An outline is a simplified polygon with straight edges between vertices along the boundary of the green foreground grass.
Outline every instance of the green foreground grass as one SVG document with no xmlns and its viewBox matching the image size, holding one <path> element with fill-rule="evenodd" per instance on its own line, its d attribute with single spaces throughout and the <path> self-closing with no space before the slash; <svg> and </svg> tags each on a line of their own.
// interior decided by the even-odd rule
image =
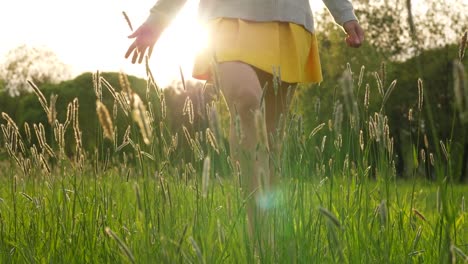
<svg viewBox="0 0 468 264">
<path fill-rule="evenodd" d="M 317 181 L 302 179 L 284 179 L 274 196 L 275 206 L 268 209 L 267 219 L 261 225 L 270 231 L 273 241 L 268 248 L 255 247 L 257 236 L 250 240 L 248 233 L 244 197 L 235 179 L 229 177 L 212 179 L 205 197 L 201 189 L 201 176 L 190 179 L 155 176 L 140 177 L 113 170 L 92 176 L 82 175 L 71 170 L 60 177 L 23 178 L 18 176 L 0 179 L 0 263 L 157 263 L 254 263 L 258 261 L 262 263 L 433 263 L 466 263 L 468 247 L 468 215 L 465 208 L 466 186 L 430 183 L 422 181 L 399 182 L 369 179 L 363 176 L 327 178 Z"/>
</svg>

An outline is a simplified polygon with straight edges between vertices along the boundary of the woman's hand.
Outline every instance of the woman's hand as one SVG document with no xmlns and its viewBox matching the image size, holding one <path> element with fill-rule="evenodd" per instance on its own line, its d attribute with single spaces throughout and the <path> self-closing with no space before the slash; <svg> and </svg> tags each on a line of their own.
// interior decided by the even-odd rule
<svg viewBox="0 0 468 264">
<path fill-rule="evenodd" d="M 154 45 L 159 38 L 161 34 L 162 30 L 156 29 L 147 24 L 142 24 L 139 28 L 128 37 L 129 39 L 135 38 L 134 42 L 130 46 L 125 54 L 125 58 L 129 58 L 132 53 L 133 53 L 132 59 L 132 63 L 137 62 L 141 64 L 146 54 L 150 57 L 152 53 Z"/>
<path fill-rule="evenodd" d="M 345 22 L 343 26 L 344 29 L 347 34 L 347 36 L 345 40 L 348 45 L 348 46 L 352 47 L 357 48 L 361 46 L 364 40 L 364 32 L 357 20 L 350 20 L 352 21 Z"/>
</svg>

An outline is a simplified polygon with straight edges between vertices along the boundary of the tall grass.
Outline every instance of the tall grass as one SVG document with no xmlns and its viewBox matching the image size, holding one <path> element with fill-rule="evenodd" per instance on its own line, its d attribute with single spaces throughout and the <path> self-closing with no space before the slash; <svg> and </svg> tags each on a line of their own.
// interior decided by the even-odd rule
<svg viewBox="0 0 468 264">
<path fill-rule="evenodd" d="M 55 96 L 48 101 L 31 82 L 49 120 L 49 124 L 18 124 L 6 114 L 1 114 L 5 123 L 1 125 L 5 150 L 11 158 L 3 162 L 0 174 L 0 263 L 155 263 L 256 263 L 468 263 L 468 227 L 465 197 L 468 193 L 466 186 L 454 184 L 450 177 L 452 172 L 450 140 L 441 139 L 433 147 L 435 153 L 425 153 L 423 148 L 414 142 L 414 163 L 428 165 L 436 174 L 436 182 L 417 178 L 416 168 L 411 179 L 398 180 L 395 167 L 394 142 L 385 113 L 385 103 L 397 86 L 396 80 L 387 85 L 384 69 L 367 79 L 364 66 L 356 75 L 349 65 L 339 85 L 342 92 L 337 96 L 333 112 L 318 116 L 317 127 L 310 131 L 305 131 L 302 117 L 293 108 L 291 114 L 283 118 L 285 132 L 274 135 L 277 142 L 283 142 L 282 152 L 273 157 L 274 168 L 281 179 L 276 191 L 258 202 L 268 213 L 250 237 L 245 206 L 256 196 L 245 194 L 241 187 L 238 165 L 231 163 L 224 133 L 220 126 L 222 110 L 218 101 L 197 107 L 188 97 L 183 107 L 185 121 L 181 134 L 173 132 L 166 119 L 166 105 L 164 95 L 156 85 L 148 68 L 148 87 L 145 101 L 136 95 L 123 74 L 120 89 L 113 87 L 96 72 L 94 80 L 98 113 L 102 128 L 96 133 L 98 148 L 93 154 L 83 150 L 79 119 L 79 103 L 76 99 L 68 105 L 66 121 L 56 120 Z M 414 84 L 420 95 L 417 109 L 412 111 L 409 123 L 419 123 L 424 108 L 432 108 L 424 102 L 424 82 Z M 118 114 L 135 121 L 122 136 L 113 125 Z M 107 90 L 115 102 L 111 113 L 102 102 L 103 89 Z M 202 112 L 208 122 L 206 127 L 197 127 L 195 109 Z M 43 128 L 48 125 L 54 130 L 54 142 L 47 142 Z M 382 101 L 378 112 L 369 112 L 369 99 Z M 76 151 L 72 157 L 66 156 L 63 151 L 65 144 L 74 145 Z M 74 142 L 63 142 L 67 131 L 74 134 Z M 256 243 L 266 238 L 269 243 Z"/>
</svg>

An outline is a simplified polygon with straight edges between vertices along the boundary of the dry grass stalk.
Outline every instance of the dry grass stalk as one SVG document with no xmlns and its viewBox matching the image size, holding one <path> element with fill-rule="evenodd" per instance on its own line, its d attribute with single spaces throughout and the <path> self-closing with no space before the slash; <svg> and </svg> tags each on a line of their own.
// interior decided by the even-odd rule
<svg viewBox="0 0 468 264">
<path fill-rule="evenodd" d="M 345 71 L 340 81 L 342 89 L 342 92 L 347 112 L 349 113 L 350 118 L 350 122 L 351 128 L 357 132 L 359 125 L 359 111 L 357 102 L 354 95 L 353 76 L 349 65 L 349 70 Z M 339 134 L 342 131 L 338 130 Z"/>
<path fill-rule="evenodd" d="M 193 124 L 194 120 L 194 114 L 193 103 L 191 99 L 187 95 L 183 108 L 183 115 L 188 115 L 190 125 L 191 124 Z"/>
<path fill-rule="evenodd" d="M 192 140 L 191 136 L 187 128 L 183 125 L 182 126 L 182 130 L 183 128 L 184 135 L 188 143 L 191 144 Z M 189 146 L 193 147 L 192 145 Z"/>
<path fill-rule="evenodd" d="M 447 161 L 448 161 L 450 157 L 449 152 L 448 152 L 446 147 L 443 141 L 441 140 L 440 139 L 439 143 L 441 147 L 443 153 Z"/>
<path fill-rule="evenodd" d="M 48 108 L 49 110 L 47 114 L 49 124 L 51 125 L 55 124 L 54 123 L 57 118 L 56 103 L 58 96 L 58 95 L 51 94 L 50 99 L 49 107 Z"/>
<path fill-rule="evenodd" d="M 323 128 L 326 124 L 325 123 L 321 123 L 321 124 L 314 128 L 311 132 L 308 137 L 309 139 L 316 135 L 319 131 L 323 129 Z"/>
<path fill-rule="evenodd" d="M 326 145 L 327 136 L 323 136 L 321 143 L 321 147 L 320 149 L 321 153 L 323 153 Z"/>
<path fill-rule="evenodd" d="M 79 127 L 79 105 L 78 98 L 73 99 L 72 108 L 72 119 L 71 121 L 73 126 L 74 136 L 76 144 L 77 161 L 80 165 L 81 162 L 80 153 L 82 153 L 82 134 Z"/>
<path fill-rule="evenodd" d="M 121 107 L 121 108 L 126 116 L 128 116 L 128 113 L 132 111 L 131 110 L 130 98 L 128 94 L 124 92 L 121 92 L 116 94 L 117 98 L 117 101 Z"/>
<path fill-rule="evenodd" d="M 15 133 L 19 133 L 19 131 L 18 127 L 11 117 L 6 113 L 4 112 L 2 112 L 2 116 L 4 120 L 6 120 L 9 125 L 13 128 Z"/>
<path fill-rule="evenodd" d="M 265 118 L 263 113 L 263 109 L 261 110 L 257 110 L 254 112 L 256 135 L 261 148 L 264 149 L 268 150 L 268 140 L 266 127 Z"/>
<path fill-rule="evenodd" d="M 382 77 L 382 85 L 385 86 L 386 84 L 387 75 L 386 77 L 387 70 L 387 67 L 385 66 L 387 66 L 385 62 L 382 62 L 381 65 L 380 70 L 380 74 Z"/>
<path fill-rule="evenodd" d="M 397 80 L 394 80 L 390 85 L 386 91 L 384 96 L 383 98 L 381 110 L 382 111 L 385 104 L 393 91 L 396 86 L 397 82 Z"/>
<path fill-rule="evenodd" d="M 18 157 L 16 151 L 14 151 L 11 144 L 9 143 L 5 143 L 5 146 L 7 150 L 8 155 L 15 160 L 15 161 L 20 168 L 22 167 L 22 163 Z"/>
<path fill-rule="evenodd" d="M 333 128 L 336 134 L 340 134 L 342 130 L 343 116 L 343 106 L 338 100 L 335 104 L 333 114 Z"/>
<path fill-rule="evenodd" d="M 64 123 L 64 129 L 66 130 L 68 127 L 70 123 L 73 119 L 73 102 L 70 102 L 67 106 L 67 112 L 66 119 Z"/>
<path fill-rule="evenodd" d="M 328 219 L 330 223 L 334 224 L 336 227 L 340 228 L 341 226 L 341 224 L 337 217 L 332 213 L 326 209 L 322 207 L 319 207 L 319 212 L 323 215 Z"/>
<path fill-rule="evenodd" d="M 101 76 L 99 71 L 98 71 L 92 75 L 93 79 L 93 85 L 96 97 L 97 97 L 99 101 L 102 101 L 102 91 Z"/>
<path fill-rule="evenodd" d="M 129 17 L 125 11 L 122 11 L 122 13 L 126 22 L 127 22 L 127 24 L 132 32 L 134 31 L 131 21 L 130 21 Z"/>
<path fill-rule="evenodd" d="M 433 153 L 430 153 L 429 158 L 430 156 L 430 162 L 433 167 L 435 165 L 435 161 Z"/>
<path fill-rule="evenodd" d="M 211 146 L 215 152 L 219 154 L 219 150 L 217 141 L 215 136 L 211 130 L 209 129 L 211 128 L 207 128 L 206 131 L 205 136 L 206 134 L 206 140 Z"/>
<path fill-rule="evenodd" d="M 148 145 L 151 143 L 152 129 L 148 114 L 147 113 L 146 108 L 139 96 L 137 94 L 133 94 L 132 99 L 133 97 L 133 103 L 132 117 L 134 121 L 138 124 L 144 143 Z"/>
<path fill-rule="evenodd" d="M 408 119 L 410 122 L 414 121 L 413 110 L 411 107 L 408 112 Z"/>
<path fill-rule="evenodd" d="M 57 142 L 59 146 L 60 150 L 60 155 L 62 155 L 64 154 L 65 146 L 65 126 L 62 124 L 58 124 L 57 127 L 57 131 L 58 137 Z"/>
<path fill-rule="evenodd" d="M 364 137 L 363 132 L 364 131 L 360 130 L 359 137 L 359 142 L 361 150 L 362 151 L 363 151 L 365 146 L 364 141 Z"/>
<path fill-rule="evenodd" d="M 378 73 L 376 72 L 375 71 L 374 76 L 376 80 L 377 85 L 379 93 L 382 97 L 384 96 L 384 92 L 383 85 L 382 81 Z"/>
<path fill-rule="evenodd" d="M 209 185 L 210 175 L 211 164 L 209 155 L 207 156 L 204 161 L 203 167 L 202 178 L 202 195 L 205 199 L 207 197 Z"/>
<path fill-rule="evenodd" d="M 420 151 L 420 157 L 423 163 L 427 162 L 426 161 L 426 154 L 424 149 L 422 148 Z"/>
<path fill-rule="evenodd" d="M 47 116 L 49 115 L 49 109 L 47 105 L 47 101 L 45 97 L 41 91 L 39 89 L 32 81 L 28 80 L 28 84 L 32 87 L 33 91 L 36 95 L 37 96 L 40 103 L 45 112 L 46 112 Z"/>
<path fill-rule="evenodd" d="M 24 124 L 24 129 L 26 137 L 26 139 L 27 139 L 30 144 L 31 142 L 31 138 L 32 140 L 31 133 L 31 132 L 29 124 L 26 121 Z"/>
<path fill-rule="evenodd" d="M 100 83 L 102 83 L 107 89 L 115 100 L 119 99 L 117 97 L 117 93 L 115 89 L 113 87 L 105 78 L 101 77 L 100 78 Z M 120 78 L 120 75 L 119 76 Z"/>
<path fill-rule="evenodd" d="M 363 79 L 365 71 L 365 66 L 363 66 L 365 65 L 361 66 L 361 68 L 358 81 L 358 88 L 360 88 L 363 82 Z"/>
<path fill-rule="evenodd" d="M 112 119 L 115 121 L 117 119 L 118 111 L 118 104 L 116 99 L 115 98 L 113 104 Z"/>
<path fill-rule="evenodd" d="M 176 150 L 178 146 L 178 133 L 176 132 L 175 134 L 171 136 L 171 148 L 174 150 Z"/>
<path fill-rule="evenodd" d="M 334 145 L 337 150 L 340 150 L 342 148 L 343 140 L 342 134 L 341 133 L 337 135 L 334 141 Z"/>
<path fill-rule="evenodd" d="M 460 119 L 464 122 L 468 122 L 468 84 L 467 79 L 465 73 L 465 69 L 462 63 L 458 61 L 454 61 L 453 66 L 454 90 L 454 94 L 456 105 L 459 111 Z"/>
<path fill-rule="evenodd" d="M 369 109 L 370 97 L 370 85 L 368 84 L 366 84 L 365 92 L 364 101 L 364 105 L 367 111 L 368 107 Z"/>
<path fill-rule="evenodd" d="M 191 143 L 193 147 L 193 149 L 195 156 L 198 160 L 203 160 L 204 156 L 204 152 L 199 140 L 197 139 L 193 140 L 192 139 Z"/>
<path fill-rule="evenodd" d="M 130 140 L 131 126 L 129 125 L 126 130 L 123 137 L 123 141 L 121 145 L 116 148 L 115 152 L 118 152 L 130 143 L 131 139 Z"/>
<path fill-rule="evenodd" d="M 46 140 L 45 129 L 42 123 L 39 123 L 39 125 L 34 124 L 34 128 L 39 144 L 40 148 L 50 156 L 55 158 L 55 155 L 51 147 L 47 144 Z"/>
<path fill-rule="evenodd" d="M 429 149 L 429 143 L 427 135 L 428 134 L 424 134 L 423 139 L 425 148 L 428 149 Z"/>
<path fill-rule="evenodd" d="M 460 42 L 459 53 L 459 60 L 462 61 L 464 57 L 465 54 L 465 50 L 467 46 L 468 32 L 466 30 L 462 37 Z"/>
<path fill-rule="evenodd" d="M 39 154 L 40 159 L 41 167 L 45 173 L 49 175 L 51 174 L 51 170 L 50 166 L 44 156 L 45 155 Z"/>
<path fill-rule="evenodd" d="M 130 100 L 130 105 L 133 105 L 133 100 L 134 98 L 132 97 L 133 93 L 134 93 L 132 89 L 127 75 L 121 72 L 120 71 L 119 78 L 119 83 L 121 87 L 123 92 L 128 95 L 128 99 Z"/>
<path fill-rule="evenodd" d="M 414 207 L 413 209 L 413 213 L 422 220 L 425 221 L 427 221 L 425 216 L 420 212 L 416 209 Z"/>
<path fill-rule="evenodd" d="M 419 78 L 418 81 L 418 109 L 421 113 L 422 110 L 424 98 L 424 87 L 422 79 Z"/>
<path fill-rule="evenodd" d="M 112 141 L 114 140 L 114 127 L 109 112 L 107 108 L 101 101 L 97 100 L 96 103 L 96 109 L 99 121 L 103 129 L 104 137 L 107 138 Z"/>
<path fill-rule="evenodd" d="M 5 139 L 7 142 L 7 144 L 9 140 L 7 139 L 10 139 L 10 135 L 12 134 L 11 130 L 12 130 L 11 126 L 2 124 L 0 126 L 2 130 L 3 135 Z"/>
<path fill-rule="evenodd" d="M 105 230 L 106 234 L 114 240 L 118 244 L 119 248 L 120 248 L 131 263 L 135 263 L 135 259 L 129 248 L 126 245 L 123 240 L 122 240 L 108 227 L 106 227 Z"/>
<path fill-rule="evenodd" d="M 161 117 L 163 120 L 166 119 L 167 111 L 166 101 L 165 98 L 164 93 L 161 93 L 160 100 L 161 116 Z"/>
</svg>

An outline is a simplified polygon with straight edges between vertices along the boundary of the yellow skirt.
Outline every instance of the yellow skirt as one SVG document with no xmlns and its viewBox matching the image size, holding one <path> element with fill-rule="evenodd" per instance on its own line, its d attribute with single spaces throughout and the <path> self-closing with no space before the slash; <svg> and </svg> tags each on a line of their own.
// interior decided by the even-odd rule
<svg viewBox="0 0 468 264">
<path fill-rule="evenodd" d="M 281 22 L 254 22 L 238 19 L 221 18 L 212 21 L 207 25 L 210 39 L 208 47 L 196 57 L 193 70 L 193 77 L 202 80 L 211 80 L 211 63 L 216 60 L 217 62 L 236 61 L 241 61 L 271 74 L 279 75 L 282 81 L 289 83 L 318 83 L 322 81 L 322 75 L 317 42 L 315 35 L 311 33 L 301 26 L 293 23 Z"/>
</svg>

